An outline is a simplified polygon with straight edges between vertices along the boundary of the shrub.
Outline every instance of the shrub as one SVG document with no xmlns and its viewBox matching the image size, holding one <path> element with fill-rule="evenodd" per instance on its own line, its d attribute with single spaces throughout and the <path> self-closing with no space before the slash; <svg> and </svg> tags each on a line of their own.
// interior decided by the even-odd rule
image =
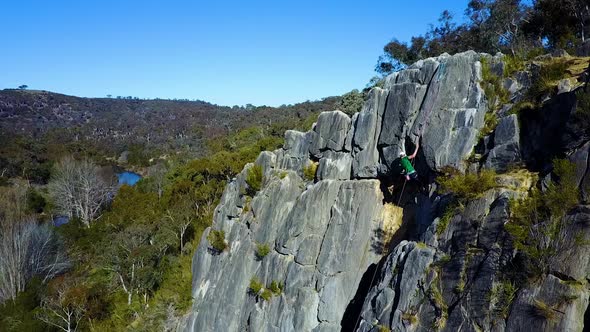
<svg viewBox="0 0 590 332">
<path fill-rule="evenodd" d="M 256 254 L 257 258 L 261 260 L 262 259 L 270 253 L 270 248 L 268 244 L 264 243 L 259 243 L 258 245 L 257 243 Z"/>
<path fill-rule="evenodd" d="M 260 295 L 261 298 L 266 301 L 270 301 L 273 295 L 273 293 L 272 291 L 268 289 L 264 289 Z"/>
<path fill-rule="evenodd" d="M 308 181 L 314 181 L 318 166 L 318 163 L 314 162 L 311 163 L 304 167 L 303 171 L 304 179 Z"/>
<path fill-rule="evenodd" d="M 483 88 L 485 96 L 489 102 L 489 107 L 492 112 L 495 112 L 501 105 L 509 102 L 509 93 L 503 86 L 502 82 L 502 78 L 496 74 L 492 72 L 491 66 L 488 59 L 482 57 L 481 61 L 482 67 L 482 81 L 480 82 Z"/>
<path fill-rule="evenodd" d="M 46 200 L 43 195 L 42 195 L 34 189 L 30 188 L 27 193 L 27 210 L 32 213 L 39 213 L 43 212 L 45 208 L 47 203 Z"/>
<path fill-rule="evenodd" d="M 278 282 L 273 280 L 271 283 L 270 290 L 276 295 L 280 295 L 282 292 L 284 287 L 282 283 Z"/>
<path fill-rule="evenodd" d="M 218 252 L 221 252 L 225 250 L 228 246 L 225 240 L 225 232 L 222 230 L 218 231 L 216 230 L 211 230 L 209 234 L 207 235 L 207 239 L 209 242 L 212 248 Z"/>
<path fill-rule="evenodd" d="M 578 189 L 575 176 L 576 172 L 575 164 L 565 159 L 556 159 L 552 162 L 554 167 L 553 172 L 558 178 L 558 184 L 553 183 L 549 185 L 549 187 L 545 194 L 546 196 L 545 202 L 552 216 L 560 218 L 579 202 L 579 189 Z"/>
<path fill-rule="evenodd" d="M 578 203 L 578 189 L 575 182 L 575 167 L 570 161 L 557 159 L 553 161 L 555 175 L 559 178 L 559 182 L 550 184 L 544 194 L 534 187 L 525 199 L 510 201 L 510 222 L 504 225 L 507 232 L 512 236 L 515 248 L 528 256 L 533 261 L 530 266 L 532 274 L 541 274 L 547 267 L 548 262 L 555 253 L 556 245 L 553 240 L 559 240 L 562 229 L 562 219 L 568 211 Z"/>
<path fill-rule="evenodd" d="M 489 189 L 496 187 L 496 173 L 492 170 L 484 170 L 477 174 L 457 174 L 439 178 L 438 181 L 440 184 L 443 191 L 447 193 L 454 193 L 457 198 L 461 201 L 470 200 L 478 197 Z"/>
<path fill-rule="evenodd" d="M 351 116 L 356 113 L 361 111 L 362 107 L 364 103 L 364 98 L 363 94 L 356 89 L 355 89 L 343 95 L 341 101 L 337 104 L 337 108 L 348 115 Z"/>
<path fill-rule="evenodd" d="M 250 279 L 249 290 L 252 295 L 258 295 L 263 288 L 263 284 L 256 278 L 254 277 Z"/>
<path fill-rule="evenodd" d="M 255 195 L 256 193 L 257 192 L 261 189 L 263 181 L 263 172 L 262 167 L 258 165 L 253 165 L 248 171 L 248 173 L 245 180 L 249 188 L 248 189 L 248 194 L 251 196 Z"/>
<path fill-rule="evenodd" d="M 404 312 L 402 315 L 402 320 L 406 321 L 407 322 L 411 324 L 409 325 L 413 325 L 417 323 L 418 319 L 416 314 L 411 312 Z"/>
</svg>

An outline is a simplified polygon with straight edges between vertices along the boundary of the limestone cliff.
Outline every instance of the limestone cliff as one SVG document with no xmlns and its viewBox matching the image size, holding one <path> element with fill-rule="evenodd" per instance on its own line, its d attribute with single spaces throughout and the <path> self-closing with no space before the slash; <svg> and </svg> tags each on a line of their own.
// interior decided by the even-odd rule
<svg viewBox="0 0 590 332">
<path fill-rule="evenodd" d="M 502 109 L 495 132 L 481 140 L 480 133 L 490 108 L 482 86 L 482 58 L 496 71 L 502 72 L 502 57 L 470 52 L 424 60 L 386 78 L 383 87 L 372 89 L 362 111 L 351 117 L 339 111 L 323 112 L 309 132 L 286 131 L 284 148 L 262 154 L 229 183 L 215 212 L 213 226 L 204 233 L 193 260 L 193 306 L 181 329 L 188 331 L 422 331 L 437 329 L 451 331 L 498 331 L 545 330 L 582 331 L 590 294 L 586 283 L 590 270 L 588 246 L 565 241 L 557 243 L 559 255 L 552 262 L 549 273 L 515 291 L 507 308 L 492 295 L 506 271 L 516 266 L 514 244 L 503 226 L 509 219 L 509 199 L 525 196 L 536 183 L 536 175 L 529 170 L 539 171 L 554 155 L 537 145 L 554 122 L 531 117 L 526 124 L 519 124 L 519 118 Z M 439 225 L 453 195 L 443 195 L 436 189 L 435 176 L 449 169 L 472 173 L 485 168 L 504 173 L 497 178 L 498 186 L 467 202 L 464 208 L 444 217 L 449 225 Z M 405 185 L 394 166 L 401 150 L 411 151 L 419 141 L 421 145 L 416 165 L 422 181 L 430 183 L 428 193 L 415 184 Z M 565 234 L 589 235 L 590 208 L 581 204 L 564 217 Z M 573 113 L 572 93 L 565 93 L 543 107 L 547 117 L 565 117 L 557 126 L 567 126 L 569 114 Z M 587 183 L 589 144 L 580 137 L 570 157 L 577 165 L 577 183 Z M 532 79 L 524 72 L 505 82 L 513 100 L 518 100 Z M 534 311 L 540 300 L 554 313 L 550 319 Z M 210 233 L 224 237 L 227 248 L 212 246 Z M 251 182 L 250 175 L 261 171 L 263 180 L 260 189 Z M 527 166 L 528 170 L 510 171 L 515 165 Z M 555 144 L 555 151 L 566 149 L 566 144 Z"/>
</svg>

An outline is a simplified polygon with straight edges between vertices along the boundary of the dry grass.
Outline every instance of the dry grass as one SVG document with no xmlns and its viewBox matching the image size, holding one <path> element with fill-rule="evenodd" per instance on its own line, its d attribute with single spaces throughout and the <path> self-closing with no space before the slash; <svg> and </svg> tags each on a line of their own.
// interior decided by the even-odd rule
<svg viewBox="0 0 590 332">
<path fill-rule="evenodd" d="M 403 220 L 403 209 L 400 207 L 390 203 L 386 203 L 383 208 L 382 213 L 382 219 L 383 221 L 382 228 L 384 235 L 383 240 L 385 244 L 389 244 L 393 238 L 393 237 L 400 228 L 402 224 Z"/>
</svg>

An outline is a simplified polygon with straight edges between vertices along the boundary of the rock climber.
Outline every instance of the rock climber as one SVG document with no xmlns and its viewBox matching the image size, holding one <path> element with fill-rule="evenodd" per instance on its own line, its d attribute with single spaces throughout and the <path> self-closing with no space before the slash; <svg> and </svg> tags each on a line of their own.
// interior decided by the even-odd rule
<svg viewBox="0 0 590 332">
<path fill-rule="evenodd" d="M 402 169 L 402 174 L 404 174 L 406 178 L 407 181 L 413 180 L 419 182 L 418 178 L 418 174 L 414 168 L 410 160 L 414 159 L 415 158 L 419 148 L 419 144 L 417 142 L 415 150 L 413 154 L 409 156 L 408 157 L 404 151 L 400 151 L 400 161 Z"/>
<path fill-rule="evenodd" d="M 429 191 L 429 186 L 424 184 L 419 178 L 417 172 L 414 168 L 410 160 L 414 159 L 416 157 L 419 147 L 419 143 L 417 143 L 415 150 L 411 156 L 407 156 L 404 151 L 400 152 L 400 162 L 402 170 L 402 174 L 406 176 L 405 177 L 407 181 L 413 181 L 417 183 L 419 187 L 420 192 L 427 195 Z"/>
</svg>

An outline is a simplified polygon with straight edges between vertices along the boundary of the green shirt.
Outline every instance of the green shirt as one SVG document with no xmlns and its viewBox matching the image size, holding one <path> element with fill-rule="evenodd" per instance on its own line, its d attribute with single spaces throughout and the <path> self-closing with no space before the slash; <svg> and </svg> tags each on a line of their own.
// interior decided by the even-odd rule
<svg viewBox="0 0 590 332">
<path fill-rule="evenodd" d="M 415 172 L 415 170 L 407 156 L 406 156 L 401 159 L 401 165 L 405 172 L 405 174 L 410 174 Z"/>
</svg>

